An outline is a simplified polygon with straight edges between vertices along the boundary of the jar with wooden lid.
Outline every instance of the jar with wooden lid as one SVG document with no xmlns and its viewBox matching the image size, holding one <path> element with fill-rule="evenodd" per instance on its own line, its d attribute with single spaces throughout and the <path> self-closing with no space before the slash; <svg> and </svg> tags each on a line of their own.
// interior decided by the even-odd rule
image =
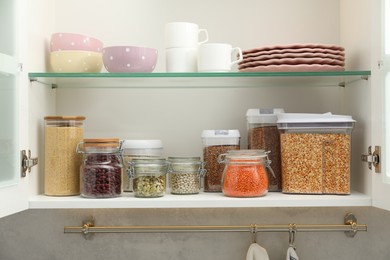
<svg viewBox="0 0 390 260">
<path fill-rule="evenodd" d="M 122 196 L 122 180 L 123 168 L 121 152 L 121 142 L 116 138 L 101 138 L 99 139 L 85 139 L 77 146 L 77 152 L 83 154 L 83 163 L 81 164 L 80 171 L 81 196 L 88 198 L 110 198 Z"/>
<path fill-rule="evenodd" d="M 165 158 L 160 158 L 140 157 L 138 158 L 133 158 L 129 165 L 129 172 L 130 176 L 133 181 L 133 187 L 134 197 L 149 198 L 161 197 L 165 195 L 166 191 L 166 184 L 167 162 Z"/>
<path fill-rule="evenodd" d="M 188 194 L 198 194 L 200 190 L 201 181 L 204 171 L 204 165 L 201 161 L 200 157 L 168 157 L 168 162 L 169 166 L 168 171 L 169 182 L 169 186 L 171 194 L 181 194 L 179 195 Z"/>
<path fill-rule="evenodd" d="M 266 195 L 268 191 L 268 179 L 266 169 L 267 168 L 272 171 L 268 157 L 268 153 L 263 150 L 232 150 L 225 154 L 221 154 L 218 159 L 219 162 L 225 164 L 222 181 L 222 191 L 224 195 L 232 197 L 257 197 Z"/>
<path fill-rule="evenodd" d="M 44 119 L 44 148 L 45 161 L 44 166 L 44 194 L 51 196 L 61 196 L 78 195 L 80 194 L 79 171 L 79 166 L 81 162 L 81 156 L 76 153 L 77 144 L 83 140 L 84 134 L 84 126 L 85 116 L 46 116 Z"/>
</svg>

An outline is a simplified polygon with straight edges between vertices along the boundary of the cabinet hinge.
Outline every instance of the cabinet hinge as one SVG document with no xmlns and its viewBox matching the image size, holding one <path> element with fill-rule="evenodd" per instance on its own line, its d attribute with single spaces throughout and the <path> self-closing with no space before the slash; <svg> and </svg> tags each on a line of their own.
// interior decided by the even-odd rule
<svg viewBox="0 0 390 260">
<path fill-rule="evenodd" d="M 381 153 L 380 146 L 375 146 L 375 149 L 372 153 L 372 148 L 370 145 L 368 149 L 368 154 L 362 154 L 361 157 L 361 161 L 366 162 L 368 163 L 368 167 L 371 171 L 373 165 L 375 169 L 376 174 L 381 172 L 381 168 L 380 159 Z"/>
<path fill-rule="evenodd" d="M 36 165 L 38 164 L 38 159 L 37 157 L 33 158 L 31 158 L 31 152 L 29 149 L 27 153 L 26 150 L 22 150 L 21 153 L 21 175 L 22 177 L 26 177 L 27 172 L 31 172 L 31 168 Z"/>
</svg>

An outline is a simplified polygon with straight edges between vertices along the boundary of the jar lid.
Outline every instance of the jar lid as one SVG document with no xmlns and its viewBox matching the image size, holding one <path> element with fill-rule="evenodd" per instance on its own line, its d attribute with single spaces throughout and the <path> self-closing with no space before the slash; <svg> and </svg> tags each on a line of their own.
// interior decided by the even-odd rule
<svg viewBox="0 0 390 260">
<path fill-rule="evenodd" d="M 160 140 L 124 140 L 123 147 L 125 149 L 160 149 L 164 146 L 162 146 L 162 141 Z"/>
<path fill-rule="evenodd" d="M 229 150 L 226 155 L 225 157 L 229 159 L 234 159 L 251 160 L 255 160 L 268 157 L 267 156 L 267 152 L 265 150 L 255 149 L 246 149 L 242 150 Z"/>
<path fill-rule="evenodd" d="M 203 130 L 201 136 L 205 145 L 237 145 L 239 144 L 240 134 L 239 130 L 233 129 L 235 130 Z"/>
<path fill-rule="evenodd" d="M 248 124 L 249 123 L 276 123 L 278 119 L 277 115 L 281 113 L 284 113 L 284 109 L 280 108 L 259 108 L 255 109 L 248 109 L 246 115 Z"/>
<path fill-rule="evenodd" d="M 69 120 L 82 121 L 86 119 L 86 117 L 84 116 L 46 116 L 45 115 L 44 120 L 52 121 L 57 120 Z"/>
</svg>

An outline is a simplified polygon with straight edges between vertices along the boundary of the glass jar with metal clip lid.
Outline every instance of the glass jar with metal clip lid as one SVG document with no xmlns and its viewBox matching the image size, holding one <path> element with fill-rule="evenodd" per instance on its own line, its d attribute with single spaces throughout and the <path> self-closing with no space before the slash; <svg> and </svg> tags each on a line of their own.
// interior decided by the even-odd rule
<svg viewBox="0 0 390 260">
<path fill-rule="evenodd" d="M 116 138 L 102 138 L 98 139 L 86 139 L 78 145 L 77 152 L 83 154 L 83 162 L 80 169 L 81 196 L 88 198 L 107 198 L 118 197 L 122 195 L 122 178 L 123 168 L 121 152 L 121 147 L 122 143 Z"/>
<path fill-rule="evenodd" d="M 273 172 L 270 166 L 271 161 L 268 158 L 268 153 L 263 150 L 230 150 L 228 153 L 222 154 L 218 157 L 218 163 L 225 163 L 222 180 L 222 191 L 224 195 L 232 197 L 257 197 L 266 195 L 268 191 L 268 180 L 266 168 Z"/>
<path fill-rule="evenodd" d="M 167 162 L 165 158 L 138 157 L 133 159 L 129 164 L 129 175 L 133 182 L 133 188 L 134 196 L 137 197 L 147 198 L 160 197 L 164 196 L 166 191 L 166 184 Z"/>
<path fill-rule="evenodd" d="M 201 178 L 204 174 L 204 163 L 200 161 L 200 157 L 168 157 L 169 169 L 168 167 L 169 184 L 170 192 L 173 194 L 198 194 L 200 190 L 201 182 Z"/>
</svg>

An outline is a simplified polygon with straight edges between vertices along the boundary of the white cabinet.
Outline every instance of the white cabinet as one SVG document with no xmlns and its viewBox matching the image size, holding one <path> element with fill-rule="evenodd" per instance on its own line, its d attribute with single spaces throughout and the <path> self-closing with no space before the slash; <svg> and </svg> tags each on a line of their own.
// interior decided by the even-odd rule
<svg viewBox="0 0 390 260">
<path fill-rule="evenodd" d="M 30 79 L 38 80 L 30 83 L 24 78 L 22 84 L 29 94 L 28 144 L 33 154 L 39 155 L 41 162 L 22 183 L 28 183 L 28 192 L 24 189 L 24 208 L 101 208 L 244 207 L 369 206 L 377 204 L 372 202 L 371 173 L 377 179 L 360 160 L 360 154 L 366 152 L 368 145 L 381 145 L 380 140 L 370 137 L 378 135 L 373 130 L 377 122 L 373 111 L 378 102 L 366 100 L 377 92 L 377 71 L 369 57 L 373 56 L 369 33 L 362 36 L 355 29 L 356 22 L 363 25 L 370 24 L 369 32 L 375 27 L 364 7 L 375 7 L 380 1 L 359 0 L 359 5 L 353 1 L 316 1 L 308 0 L 300 2 L 305 8 L 292 1 L 247 1 L 245 6 L 237 5 L 236 1 L 215 1 L 205 4 L 197 2 L 192 3 L 173 0 L 166 1 L 116 0 L 109 2 L 109 6 L 94 7 L 94 12 L 86 12 L 95 1 L 55 1 L 41 0 L 29 5 L 31 15 L 29 19 L 28 33 L 29 37 L 27 67 Z M 130 193 L 120 198 L 103 200 L 85 199 L 77 197 L 48 197 L 42 195 L 43 157 L 43 116 L 50 114 L 86 115 L 86 135 L 90 137 L 151 138 L 163 139 L 166 155 L 201 155 L 200 132 L 204 129 L 239 128 L 242 136 L 242 147 L 246 145 L 245 110 L 254 107 L 284 107 L 287 112 L 327 112 L 351 114 L 358 122 L 353 132 L 352 177 L 353 194 L 346 196 L 269 194 L 263 198 L 237 199 L 224 197 L 220 194 L 207 193 L 191 196 L 180 196 L 168 195 L 162 198 L 148 200 L 134 198 Z M 347 71 L 338 73 L 282 73 L 268 74 L 258 73 L 243 75 L 238 73 L 216 74 L 164 74 L 163 24 L 175 20 L 195 21 L 208 29 L 211 41 L 227 42 L 245 49 L 257 46 L 278 43 L 305 42 L 339 43 L 347 48 Z M 140 74 L 125 75 L 109 74 L 68 75 L 46 73 L 45 55 L 50 34 L 58 31 L 69 31 L 87 33 L 102 39 L 108 45 L 143 45 L 156 46 L 159 50 L 159 62 L 156 71 L 150 75 Z M 241 13 L 245 13 L 245 18 L 231 19 Z M 378 16 L 378 10 L 372 9 L 373 17 Z M 166 5 L 175 6 L 175 10 L 166 9 Z M 4 187 L 0 192 L 9 194 Z M 340 86 L 339 82 L 346 82 L 346 86 Z M 53 82 L 58 88 L 50 88 Z M 140 12 L 134 13 L 134 6 Z M 375 191 L 385 189 L 374 187 Z M 220 17 L 215 19 L 216 11 Z M 369 80 L 360 79 L 368 76 Z"/>
</svg>

